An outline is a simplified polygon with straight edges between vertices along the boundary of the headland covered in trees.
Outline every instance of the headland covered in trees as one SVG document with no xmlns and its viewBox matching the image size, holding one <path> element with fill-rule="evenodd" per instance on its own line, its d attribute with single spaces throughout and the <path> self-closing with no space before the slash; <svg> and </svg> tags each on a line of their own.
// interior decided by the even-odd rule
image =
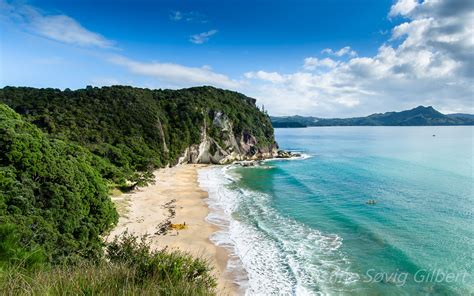
<svg viewBox="0 0 474 296">
<path fill-rule="evenodd" d="M 149 245 L 131 236 L 125 236 L 106 245 L 102 238 L 117 222 L 118 214 L 109 196 L 112 190 L 127 191 L 154 181 L 154 169 L 181 163 L 227 163 L 237 160 L 269 158 L 277 155 L 277 149 L 269 116 L 256 107 L 255 100 L 238 93 L 209 87 L 200 87 L 178 90 L 153 90 L 123 86 L 97 87 L 75 90 L 42 89 L 23 87 L 6 87 L 0 90 L 0 266 L 2 273 L 0 289 L 4 291 L 26 291 L 30 288 L 32 293 L 80 293 L 86 290 L 95 293 L 107 291 L 141 293 L 158 289 L 166 294 L 213 293 L 216 283 L 207 262 L 182 253 L 163 250 L 151 250 Z M 85 281 L 86 277 L 99 275 L 111 285 L 102 286 L 101 281 Z M 45 278 L 50 278 L 42 285 L 34 286 L 35 282 Z"/>
<path fill-rule="evenodd" d="M 431 106 L 426 107 L 419 106 L 415 108 L 398 112 L 393 112 L 377 113 L 364 117 L 342 118 L 321 118 L 309 116 L 291 116 L 271 117 L 272 124 L 276 128 L 293 128 L 316 127 L 339 126 L 451 126 L 474 125 L 474 115 L 462 113 L 444 114 L 436 110 Z"/>
</svg>

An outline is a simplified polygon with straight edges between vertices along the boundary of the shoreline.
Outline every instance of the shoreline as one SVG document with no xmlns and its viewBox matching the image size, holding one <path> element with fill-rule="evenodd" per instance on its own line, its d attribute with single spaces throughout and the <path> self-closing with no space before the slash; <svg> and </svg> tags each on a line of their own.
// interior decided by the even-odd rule
<svg viewBox="0 0 474 296">
<path fill-rule="evenodd" d="M 187 252 L 195 256 L 207 259 L 214 267 L 214 272 L 218 285 L 216 290 L 219 295 L 233 295 L 238 294 L 239 287 L 233 280 L 227 269 L 227 264 L 229 257 L 228 251 L 222 247 L 218 247 L 210 240 L 210 236 L 221 228 L 206 220 L 210 210 L 206 201 L 209 194 L 200 187 L 198 179 L 198 170 L 209 165 L 191 164 L 184 164 L 173 167 L 160 169 L 154 172 L 155 183 L 146 187 L 139 188 L 132 192 L 112 197 L 120 216 L 117 226 L 109 234 L 105 240 L 110 240 L 126 231 L 138 236 L 147 235 L 147 240 L 153 249 L 168 248 L 172 250 L 178 250 Z M 165 234 L 160 233 L 160 224 L 169 223 L 175 224 L 186 224 L 185 229 L 180 230 L 172 229 Z"/>
</svg>

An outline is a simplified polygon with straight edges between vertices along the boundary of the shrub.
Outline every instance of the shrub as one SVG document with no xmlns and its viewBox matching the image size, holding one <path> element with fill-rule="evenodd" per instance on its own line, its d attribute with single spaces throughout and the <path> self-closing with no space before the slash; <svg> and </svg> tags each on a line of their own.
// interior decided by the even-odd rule
<svg viewBox="0 0 474 296">
<path fill-rule="evenodd" d="M 212 269 L 206 260 L 199 258 L 194 258 L 189 254 L 178 251 L 169 251 L 165 249 L 153 251 L 150 250 L 150 246 L 146 242 L 145 236 L 139 240 L 134 236 L 126 233 L 121 236 L 114 239 L 107 247 L 106 257 L 110 262 L 129 265 L 136 271 L 137 281 L 145 281 L 151 278 L 163 281 L 178 282 L 184 281 L 208 289 L 213 289 L 216 285 L 216 281 L 211 275 Z"/>
<path fill-rule="evenodd" d="M 19 115 L 5 105 L 0 104 L 0 225 L 5 225 L 3 234 L 10 244 L 20 244 L 26 253 L 42 249 L 50 262 L 56 262 L 76 260 L 80 257 L 95 257 L 100 256 L 102 249 L 101 234 L 112 226 L 119 218 L 108 195 L 106 183 L 89 161 L 93 158 L 88 151 L 59 140 L 51 140 L 35 126 L 22 120 Z M 12 251 L 16 247 L 5 250 L 4 254 L 20 254 Z M 8 225 L 15 225 L 15 234 L 13 235 Z"/>
</svg>

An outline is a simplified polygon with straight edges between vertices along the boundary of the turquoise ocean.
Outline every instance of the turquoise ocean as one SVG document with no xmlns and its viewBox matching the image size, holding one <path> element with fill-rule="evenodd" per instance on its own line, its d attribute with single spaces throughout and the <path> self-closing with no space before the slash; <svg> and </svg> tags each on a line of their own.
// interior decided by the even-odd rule
<svg viewBox="0 0 474 296">
<path fill-rule="evenodd" d="M 228 249 L 231 254 L 228 269 L 243 291 L 250 295 L 474 295 L 474 127 L 316 127 L 297 129 L 275 129 L 275 135 L 281 149 L 296 151 L 302 154 L 300 158 L 288 160 L 268 160 L 255 167 L 241 167 L 234 165 L 200 170 L 200 185 L 209 192 L 208 204 L 212 210 L 207 219 L 222 228 L 210 238 L 214 243 Z M 375 200 L 377 204 L 367 204 L 367 200 Z"/>
</svg>

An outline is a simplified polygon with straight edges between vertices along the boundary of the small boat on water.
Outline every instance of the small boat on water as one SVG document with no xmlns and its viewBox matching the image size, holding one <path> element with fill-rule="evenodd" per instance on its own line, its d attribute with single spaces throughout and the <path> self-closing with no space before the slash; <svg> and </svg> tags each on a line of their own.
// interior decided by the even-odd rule
<svg viewBox="0 0 474 296">
<path fill-rule="evenodd" d="M 371 200 L 367 200 L 366 204 L 371 205 L 373 205 L 377 203 L 376 200 L 370 199 Z"/>
</svg>

